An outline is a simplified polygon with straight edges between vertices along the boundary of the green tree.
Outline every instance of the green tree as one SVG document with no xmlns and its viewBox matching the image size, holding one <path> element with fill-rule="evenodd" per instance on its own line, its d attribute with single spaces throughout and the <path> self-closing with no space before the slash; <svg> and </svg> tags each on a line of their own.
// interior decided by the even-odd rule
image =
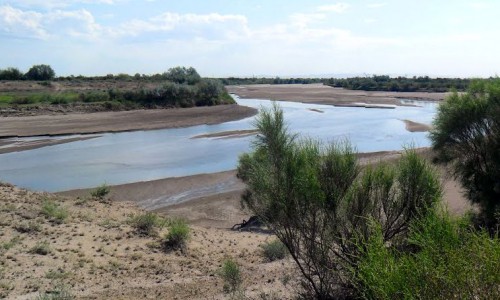
<svg viewBox="0 0 500 300">
<path fill-rule="evenodd" d="M 3 70 L 0 70 L 0 80 L 20 80 L 24 79 L 24 76 L 19 69 L 11 67 Z"/>
<path fill-rule="evenodd" d="M 48 65 L 43 64 L 39 65 L 33 65 L 25 75 L 28 80 L 51 80 L 55 78 L 55 73 L 53 69 Z"/>
<path fill-rule="evenodd" d="M 165 73 L 163 75 L 166 79 L 175 83 L 193 85 L 199 82 L 200 82 L 201 78 L 200 76 L 195 69 L 191 67 L 187 68 L 178 66 L 178 67 L 171 68 Z"/>
<path fill-rule="evenodd" d="M 225 91 L 224 87 L 220 81 L 215 79 L 204 79 L 198 84 L 197 105 L 201 106 L 205 105 L 209 105 L 209 106 L 218 104 L 220 98 Z"/>
<path fill-rule="evenodd" d="M 438 111 L 430 137 L 434 148 L 438 152 L 438 161 L 451 165 L 455 177 L 460 180 L 466 191 L 466 195 L 471 202 L 480 206 L 482 219 L 485 225 L 492 226 L 498 222 L 498 215 L 500 208 L 500 79 L 488 81 L 481 80 L 472 82 L 466 93 L 462 94 L 454 93 L 439 106 Z"/>
<path fill-rule="evenodd" d="M 359 244 L 369 240 L 374 222 L 381 227 L 384 242 L 396 245 L 404 244 L 410 221 L 429 212 L 439 199 L 441 191 L 438 177 L 429 165 L 409 149 L 397 164 L 381 164 L 362 169 L 358 164 L 355 152 L 347 142 L 336 143 L 326 146 L 314 140 L 301 140 L 295 135 L 289 133 L 285 124 L 282 112 L 276 104 L 272 109 L 261 112 L 255 124 L 260 133 L 254 143 L 254 152 L 240 156 L 237 175 L 248 185 L 242 202 L 270 228 L 287 248 L 302 274 L 306 297 L 320 299 L 336 299 L 340 295 L 352 292 L 349 274 L 356 267 L 361 254 Z"/>
</svg>

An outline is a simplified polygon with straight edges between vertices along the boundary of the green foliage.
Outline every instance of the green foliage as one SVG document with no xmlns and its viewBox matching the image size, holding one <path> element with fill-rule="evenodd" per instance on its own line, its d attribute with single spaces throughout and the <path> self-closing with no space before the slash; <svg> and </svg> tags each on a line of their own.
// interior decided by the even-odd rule
<svg viewBox="0 0 500 300">
<path fill-rule="evenodd" d="M 480 206 L 485 225 L 492 227 L 499 221 L 494 219 L 500 210 L 500 78 L 492 81 L 474 81 L 466 93 L 462 94 L 454 93 L 439 106 L 437 115 L 434 122 L 434 128 L 430 135 L 433 147 L 437 152 L 439 161 L 451 165 L 454 174 L 461 182 L 467 193 L 469 199 Z"/>
<path fill-rule="evenodd" d="M 0 69 L 0 80 L 22 80 L 24 79 L 24 75 L 19 69 L 10 67 L 11 68 L 4 69 Z"/>
<path fill-rule="evenodd" d="M 346 275 L 351 268 L 355 268 L 360 256 L 357 244 L 369 240 L 373 221 L 381 225 L 384 242 L 399 245 L 404 244 L 411 221 L 429 213 L 439 199 L 441 192 L 438 176 L 431 167 L 412 150 L 407 150 L 397 164 L 381 164 L 360 169 L 354 150 L 347 142 L 338 142 L 325 146 L 314 140 L 301 140 L 287 131 L 282 112 L 276 104 L 272 109 L 261 112 L 255 124 L 260 133 L 254 142 L 254 153 L 242 155 L 238 168 L 238 175 L 248 186 L 242 200 L 247 207 L 273 230 L 277 237 L 286 247 L 302 273 L 306 297 L 325 299 L 338 297 L 339 293 L 349 293 L 351 284 Z"/>
<path fill-rule="evenodd" d="M 195 69 L 191 67 L 187 68 L 178 66 L 178 67 L 171 68 L 165 73 L 163 75 L 164 78 L 174 83 L 181 84 L 185 84 L 192 85 L 196 84 L 201 81 L 201 77 L 200 76 Z"/>
<path fill-rule="evenodd" d="M 273 241 L 265 243 L 266 244 L 261 245 L 263 252 L 263 253 L 267 260 L 272 261 L 284 259 L 288 254 L 288 250 L 284 244 L 279 240 L 273 240 Z"/>
<path fill-rule="evenodd" d="M 131 224 L 136 230 L 139 234 L 144 235 L 151 236 L 156 235 L 155 227 L 163 227 L 166 221 L 154 213 L 148 212 L 143 214 L 138 215 L 132 218 Z"/>
<path fill-rule="evenodd" d="M 187 241 L 189 238 L 190 229 L 188 224 L 183 219 L 179 219 L 171 222 L 170 226 L 169 231 L 165 237 L 164 236 L 163 245 L 165 250 L 180 250 L 184 251 L 186 248 Z"/>
<path fill-rule="evenodd" d="M 102 184 L 102 185 L 98 187 L 91 191 L 91 197 L 97 200 L 101 201 L 105 201 L 105 200 L 107 196 L 110 192 L 110 187 L 105 184 Z"/>
<path fill-rule="evenodd" d="M 46 255 L 52 252 L 51 248 L 49 247 L 49 243 L 45 241 L 44 242 L 40 242 L 38 243 L 29 250 L 29 253 L 34 254 L 42 255 Z"/>
<path fill-rule="evenodd" d="M 469 221 L 462 219 L 454 220 L 446 213 L 432 213 L 423 218 L 412 223 L 408 239 L 409 243 L 415 250 L 411 252 L 398 250 L 385 244 L 380 227 L 373 228 L 375 232 L 366 243 L 360 246 L 364 251 L 355 273 L 356 283 L 363 297 L 368 299 L 500 299 L 500 239 L 492 238 L 484 231 L 477 232 L 465 226 Z"/>
<path fill-rule="evenodd" d="M 220 277 L 224 280 L 224 292 L 229 293 L 233 295 L 240 291 L 241 286 L 242 282 L 242 278 L 240 269 L 237 263 L 231 258 L 225 259 L 219 272 Z"/>
<path fill-rule="evenodd" d="M 45 199 L 42 204 L 42 208 L 41 212 L 45 217 L 49 219 L 53 222 L 59 224 L 63 223 L 66 218 L 69 216 L 68 210 L 51 200 L 47 199 Z"/>
<path fill-rule="evenodd" d="M 55 74 L 54 70 L 48 65 L 42 64 L 40 65 L 35 65 L 31 67 L 25 75 L 25 77 L 29 80 L 39 80 L 37 81 L 51 80 L 55 78 Z"/>
<path fill-rule="evenodd" d="M 337 78 L 332 78 L 324 81 L 325 84 L 335 87 L 340 87 L 353 90 L 378 91 L 418 92 L 446 92 L 454 89 L 462 91 L 466 89 L 470 83 L 470 79 L 450 78 L 429 78 L 428 76 L 420 77 L 415 76 L 411 78 L 403 77 L 392 77 L 385 75 L 374 75 L 371 77 L 356 77 L 339 79 Z"/>
</svg>

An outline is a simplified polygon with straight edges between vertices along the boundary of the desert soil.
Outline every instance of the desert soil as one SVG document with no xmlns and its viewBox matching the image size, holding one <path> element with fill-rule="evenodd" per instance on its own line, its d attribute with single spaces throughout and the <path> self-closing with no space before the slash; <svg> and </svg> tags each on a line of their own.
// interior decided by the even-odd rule
<svg viewBox="0 0 500 300">
<path fill-rule="evenodd" d="M 273 295 L 280 299 L 292 298 L 296 284 L 297 271 L 289 258 L 274 262 L 267 262 L 262 253 L 261 244 L 274 239 L 272 235 L 209 228 L 191 225 L 190 238 L 184 251 L 164 250 L 161 242 L 169 227 L 157 227 L 152 235 L 140 235 L 131 224 L 133 217 L 145 213 L 129 202 L 102 202 L 88 197 L 74 198 L 28 191 L 6 184 L 0 184 L 0 298 L 13 299 L 32 299 L 63 289 L 80 299 L 227 299 L 228 295 L 223 292 L 223 282 L 218 273 L 224 260 L 230 257 L 241 267 L 245 295 L 258 300 L 261 294 Z M 68 215 L 60 220 L 44 212 L 47 201 L 54 203 Z"/>
</svg>

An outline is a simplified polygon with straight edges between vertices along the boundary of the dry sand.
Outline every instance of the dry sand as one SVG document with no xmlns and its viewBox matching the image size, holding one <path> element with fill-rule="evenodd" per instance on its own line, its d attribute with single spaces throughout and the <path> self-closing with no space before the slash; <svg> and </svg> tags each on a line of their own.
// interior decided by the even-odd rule
<svg viewBox="0 0 500 300">
<path fill-rule="evenodd" d="M 83 134 L 110 132 L 119 132 L 137 130 L 148 130 L 168 128 L 185 127 L 204 124 L 216 124 L 245 118 L 257 114 L 257 109 L 236 105 L 220 105 L 218 106 L 187 108 L 125 111 L 119 112 L 103 112 L 83 114 L 74 114 L 50 116 L 10 117 L 0 117 L 0 138 L 29 136 Z"/>
<path fill-rule="evenodd" d="M 168 231 L 167 227 L 155 228 L 156 234 L 149 236 L 140 235 L 131 224 L 133 217 L 144 213 L 129 202 L 117 202 L 103 203 L 93 199 L 78 199 L 31 192 L 5 184 L 0 184 L 0 298 L 15 299 L 38 299 L 39 294 L 48 293 L 63 285 L 76 299 L 227 299 L 228 295 L 223 293 L 223 282 L 218 274 L 223 261 L 229 257 L 233 258 L 241 268 L 245 295 L 257 300 L 262 293 L 275 295 L 278 299 L 292 299 L 297 281 L 296 269 L 290 258 L 270 263 L 265 260 L 260 245 L 275 238 L 271 235 L 206 228 L 192 225 L 190 238 L 187 243 L 186 251 L 164 251 L 161 247 L 162 238 Z M 68 213 L 61 224 L 43 213 L 44 203 L 48 199 Z M 34 248 L 44 244 L 48 251 L 45 255 L 31 252 Z"/>
<path fill-rule="evenodd" d="M 356 103 L 375 104 L 401 105 L 401 100 L 440 101 L 444 99 L 449 93 L 402 92 L 356 91 L 339 88 L 335 88 L 320 84 L 292 84 L 290 85 L 250 85 L 226 86 L 227 90 L 231 93 L 235 94 L 242 98 L 251 99 L 249 98 L 292 101 L 317 104 L 340 105 L 352 105 Z"/>
</svg>

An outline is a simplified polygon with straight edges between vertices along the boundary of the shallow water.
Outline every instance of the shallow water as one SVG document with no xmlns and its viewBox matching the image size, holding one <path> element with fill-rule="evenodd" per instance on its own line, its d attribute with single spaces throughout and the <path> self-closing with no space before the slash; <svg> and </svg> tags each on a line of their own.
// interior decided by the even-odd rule
<svg viewBox="0 0 500 300">
<path fill-rule="evenodd" d="M 252 137 L 228 138 L 206 138 L 192 139 L 193 136 L 232 130 L 252 129 L 253 117 L 242 120 L 214 125 L 205 125 L 183 128 L 104 134 L 97 138 L 0 155 L 0 180 L 9 182 L 22 187 L 50 192 L 92 187 L 105 183 L 110 185 L 222 171 L 235 169 L 239 155 L 250 150 Z M 329 141 L 347 137 L 360 152 L 368 152 L 399 149 L 410 144 L 419 147 L 430 146 L 426 133 L 419 132 L 411 133 L 405 129 L 404 119 L 427 124 L 431 123 L 436 111 L 436 103 L 426 103 L 419 107 L 398 107 L 394 109 L 372 109 L 349 107 L 339 107 L 289 102 L 278 102 L 284 111 L 290 129 L 303 135 Z M 237 99 L 238 104 L 257 108 L 271 106 L 271 101 L 254 99 Z M 324 112 L 320 113 L 309 109 L 316 109 Z"/>
</svg>

